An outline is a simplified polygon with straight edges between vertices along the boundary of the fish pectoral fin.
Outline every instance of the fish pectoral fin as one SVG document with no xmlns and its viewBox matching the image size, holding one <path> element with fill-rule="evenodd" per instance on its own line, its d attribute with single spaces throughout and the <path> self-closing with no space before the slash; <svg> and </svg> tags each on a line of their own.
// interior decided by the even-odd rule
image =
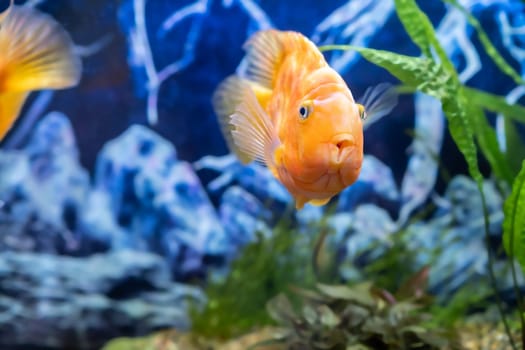
<svg viewBox="0 0 525 350">
<path fill-rule="evenodd" d="M 13 124 L 19 114 L 23 104 L 28 95 L 28 92 L 13 92 L 9 93 L 0 93 L 0 140 L 2 140 L 9 130 Z"/>
<path fill-rule="evenodd" d="M 389 83 L 381 83 L 366 90 L 364 95 L 359 99 L 359 103 L 363 106 L 365 113 L 363 120 L 363 128 L 365 129 L 392 111 L 393 108 L 397 105 L 398 101 L 399 93 L 393 85 Z"/>
<path fill-rule="evenodd" d="M 247 52 L 245 60 L 247 64 L 246 73 L 248 79 L 255 82 L 268 89 L 272 89 L 274 85 L 274 79 L 276 71 L 282 60 L 284 51 L 284 47 L 280 37 L 281 33 L 276 30 L 271 29 L 257 32 L 245 43 L 244 48 Z"/>
<path fill-rule="evenodd" d="M 71 87 L 79 82 L 81 71 L 81 60 L 74 51 L 74 45 L 69 35 L 58 22 L 48 15 L 28 6 L 16 6 L 11 4 L 8 9 L 1 14 L 0 39 L 0 54 L 2 58 L 0 65 L 1 80 L 0 87 L 1 91 L 28 91 L 42 89 L 55 89 Z"/>
<path fill-rule="evenodd" d="M 259 103 L 253 91 L 248 84 L 243 90 L 239 92 L 242 96 L 242 101 L 237 107 L 235 111 L 230 118 L 230 123 L 233 128 L 231 132 L 233 141 L 238 152 L 246 156 L 249 161 L 256 160 L 265 164 L 271 168 L 275 168 L 274 153 L 280 144 L 275 128 L 269 117 Z"/>
</svg>

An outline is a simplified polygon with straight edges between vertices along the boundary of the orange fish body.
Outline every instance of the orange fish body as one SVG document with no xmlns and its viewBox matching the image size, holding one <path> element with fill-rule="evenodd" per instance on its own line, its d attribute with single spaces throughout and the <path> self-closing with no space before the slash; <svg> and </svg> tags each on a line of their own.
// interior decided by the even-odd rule
<svg viewBox="0 0 525 350">
<path fill-rule="evenodd" d="M 300 33 L 288 31 L 267 30 L 256 33 L 245 45 L 247 51 L 245 76 L 230 76 L 218 87 L 213 97 L 213 105 L 228 145 L 244 163 L 256 160 L 265 163 L 293 196 L 299 210 L 306 203 L 325 205 L 331 198 L 356 181 L 360 173 L 363 157 L 363 126 L 364 108 L 355 102 L 350 90 L 340 75 L 328 65 L 322 54 L 312 42 Z"/>
<path fill-rule="evenodd" d="M 15 121 L 29 93 L 34 90 L 45 89 L 58 89 L 70 87 L 76 84 L 80 78 L 81 64 L 79 57 L 74 53 L 74 45 L 68 34 L 57 22 L 47 15 L 27 6 L 15 6 L 12 0 L 10 6 L 0 14 L 0 140 L 3 138 Z"/>
</svg>

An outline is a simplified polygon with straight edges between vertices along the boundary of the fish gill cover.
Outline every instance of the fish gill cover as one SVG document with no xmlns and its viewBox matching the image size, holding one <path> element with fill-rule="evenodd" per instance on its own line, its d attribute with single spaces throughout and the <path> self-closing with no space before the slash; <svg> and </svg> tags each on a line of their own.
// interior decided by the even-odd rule
<svg viewBox="0 0 525 350">
<path fill-rule="evenodd" d="M 244 167 L 228 153 L 210 104 L 211 94 L 219 82 L 237 69 L 243 55 L 242 45 L 256 30 L 272 28 L 300 30 L 319 46 L 341 44 L 375 48 L 417 57 L 421 53 L 402 30 L 394 1 L 306 1 L 299 12 L 293 2 L 240 0 L 170 1 L 127 0 L 118 2 L 63 2 L 33 1 L 29 3 L 64 19 L 74 39 L 96 44 L 85 48 L 86 78 L 77 89 L 62 93 L 39 92 L 0 151 L 0 313 L 0 345 L 99 348 L 107 339 L 121 335 L 141 335 L 164 327 L 190 328 L 186 300 L 205 305 L 200 285 L 211 272 L 211 279 L 223 279 L 230 263 L 248 243 L 270 236 L 285 212 L 297 229 L 296 235 L 306 235 L 322 218 L 334 233 L 327 238 L 338 257 L 337 275 L 346 280 L 360 280 L 367 274 L 383 273 L 392 262 L 409 264 L 414 272 L 430 262 L 429 290 L 444 299 L 466 284 L 486 279 L 488 261 L 484 252 L 483 217 L 489 214 L 491 239 L 498 247 L 503 219 L 502 179 L 509 183 L 522 164 L 520 126 L 503 115 L 515 115 L 508 104 L 518 102 L 525 92 L 521 80 L 525 67 L 524 39 L 525 5 L 519 1 L 459 1 L 462 6 L 479 19 L 490 40 L 516 70 L 518 76 L 500 74 L 498 67 L 474 23 L 460 8 L 437 1 L 419 2 L 436 28 L 437 41 L 456 68 L 458 82 L 506 97 L 501 100 L 492 95 L 472 95 L 492 111 L 496 133 L 480 143 L 489 164 L 482 163 L 483 172 L 490 168 L 496 176 L 478 183 L 462 174 L 468 169 L 446 131 L 447 123 L 439 100 L 420 92 L 403 97 L 393 114 L 365 132 L 365 158 L 359 182 L 342 192 L 331 210 L 308 206 L 301 212 L 288 211 L 292 198 L 264 167 L 254 163 Z M 394 78 L 368 62 L 355 50 L 325 52 L 329 63 L 342 74 L 356 96 L 362 95 L 367 87 Z M 511 291 L 512 280 L 502 259 L 495 263 L 500 290 Z M 521 199 L 522 171 L 508 203 Z M 506 233 L 521 223 L 519 213 L 514 213 L 514 226 L 505 224 Z M 84 14 L 88 17 L 76 25 L 70 16 Z M 104 105 L 126 104 L 110 114 Z M 482 207 L 478 186 L 482 186 L 487 208 Z M 429 58 L 433 49 L 416 42 Z M 501 154 L 489 153 L 495 141 Z M 101 28 L 86 25 L 94 17 Z M 430 215 L 422 215 L 428 206 L 436 208 Z M 520 206 L 506 205 L 506 213 Z M 95 136 L 120 134 L 113 139 Z M 92 104 L 92 110 L 85 109 L 81 104 Z M 398 256 L 411 257 L 402 263 Z M 387 284 L 393 277 L 382 276 Z M 425 82 L 417 82 L 423 92 Z"/>
</svg>

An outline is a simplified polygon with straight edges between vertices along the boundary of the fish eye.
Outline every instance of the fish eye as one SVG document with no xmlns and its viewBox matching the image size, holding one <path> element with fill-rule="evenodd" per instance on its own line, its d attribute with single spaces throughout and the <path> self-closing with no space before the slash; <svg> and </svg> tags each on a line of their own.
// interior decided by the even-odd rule
<svg viewBox="0 0 525 350">
<path fill-rule="evenodd" d="M 311 113 L 312 110 L 311 105 L 307 104 L 304 104 L 300 106 L 299 111 L 299 116 L 301 120 L 304 120 L 308 118 Z"/>
<path fill-rule="evenodd" d="M 364 106 L 360 104 L 358 104 L 358 109 L 359 115 L 361 119 L 361 120 L 365 120 L 367 118 L 367 114 L 366 114 Z"/>
</svg>

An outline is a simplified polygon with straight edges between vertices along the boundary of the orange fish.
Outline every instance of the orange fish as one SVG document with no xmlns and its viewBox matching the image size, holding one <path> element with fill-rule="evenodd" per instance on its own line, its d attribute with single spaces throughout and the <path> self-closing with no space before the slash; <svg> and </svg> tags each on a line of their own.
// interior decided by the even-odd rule
<svg viewBox="0 0 525 350">
<path fill-rule="evenodd" d="M 26 6 L 15 6 L 13 0 L 11 0 L 9 7 L 0 14 L 0 140 L 3 138 L 15 121 L 29 93 L 34 90 L 45 89 L 58 89 L 70 87 L 77 84 L 80 78 L 81 70 L 81 60 L 74 52 L 74 45 L 68 33 L 53 19 L 48 15 Z"/>
<path fill-rule="evenodd" d="M 365 101 L 362 105 L 355 102 L 350 90 L 341 76 L 330 67 L 314 43 L 300 33 L 289 31 L 266 30 L 257 33 L 244 45 L 247 52 L 245 57 L 246 71 L 245 76 L 233 75 L 225 79 L 214 93 L 212 102 L 228 146 L 244 164 L 254 160 L 264 163 L 294 197 L 297 209 L 301 209 L 305 203 L 324 205 L 334 196 L 356 181 L 360 173 L 363 157 L 363 122 L 368 116 L 370 120 L 375 120 L 390 112 L 397 102 L 397 94 L 385 84 L 381 84 L 365 93 Z"/>
</svg>

